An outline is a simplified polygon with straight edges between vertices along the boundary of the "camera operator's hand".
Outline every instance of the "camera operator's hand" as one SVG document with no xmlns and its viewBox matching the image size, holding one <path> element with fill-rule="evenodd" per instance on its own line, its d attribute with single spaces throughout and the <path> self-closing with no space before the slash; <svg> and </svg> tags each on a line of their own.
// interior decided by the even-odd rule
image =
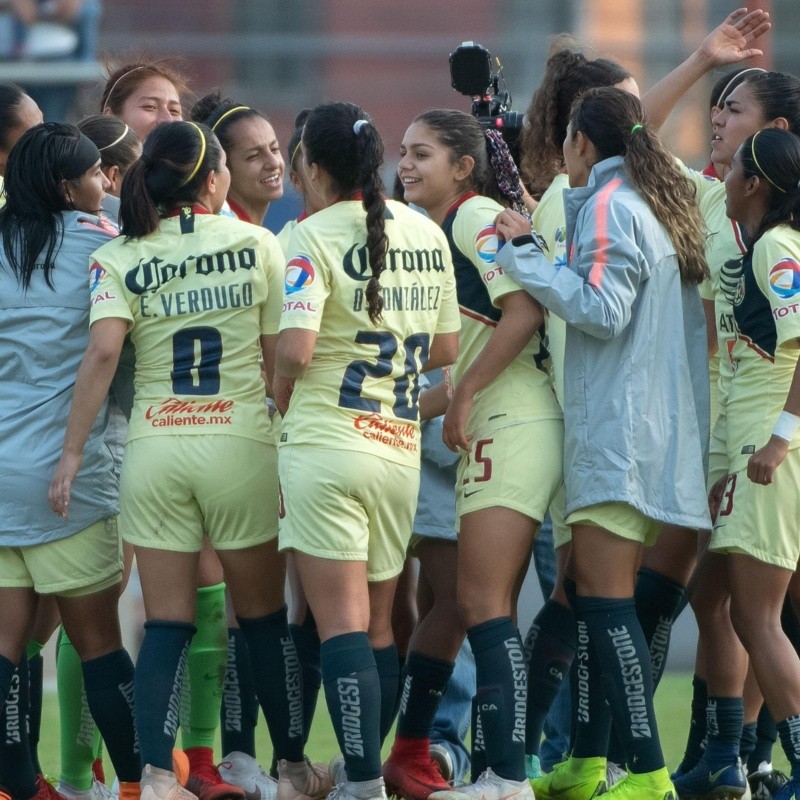
<svg viewBox="0 0 800 800">
<path fill-rule="evenodd" d="M 531 233 L 532 231 L 530 220 L 518 212 L 511 209 L 505 209 L 495 217 L 495 224 L 498 236 L 507 242 L 517 236 Z"/>
</svg>

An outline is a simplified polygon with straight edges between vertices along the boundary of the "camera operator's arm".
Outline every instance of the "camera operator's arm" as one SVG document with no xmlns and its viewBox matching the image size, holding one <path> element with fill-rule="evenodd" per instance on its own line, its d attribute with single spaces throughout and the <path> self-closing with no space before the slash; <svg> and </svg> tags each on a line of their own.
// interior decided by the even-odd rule
<svg viewBox="0 0 800 800">
<path fill-rule="evenodd" d="M 696 51 L 665 77 L 644 94 L 642 102 L 650 127 L 656 131 L 662 126 L 679 100 L 693 84 L 713 68 L 738 62 L 762 54 L 761 50 L 750 47 L 751 42 L 770 29 L 769 14 L 759 9 L 748 12 L 747 8 L 739 8 L 731 13 L 724 22 L 707 35 Z"/>
</svg>

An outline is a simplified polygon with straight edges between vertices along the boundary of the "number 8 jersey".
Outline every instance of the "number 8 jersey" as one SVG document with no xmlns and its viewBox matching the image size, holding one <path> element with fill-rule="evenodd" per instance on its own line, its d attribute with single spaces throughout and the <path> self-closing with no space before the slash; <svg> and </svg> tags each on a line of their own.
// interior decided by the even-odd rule
<svg viewBox="0 0 800 800">
<path fill-rule="evenodd" d="M 296 382 L 291 404 L 281 428 L 280 444 L 301 444 L 371 453 L 401 464 L 419 466 L 420 442 L 418 406 L 419 373 L 427 361 L 430 344 L 435 334 L 457 332 L 460 326 L 453 269 L 448 242 L 438 227 L 421 214 L 395 201 L 387 201 L 385 224 L 389 243 L 385 269 L 380 278 L 384 303 L 382 318 L 376 326 L 370 321 L 367 310 L 366 288 L 371 275 L 366 244 L 366 216 L 361 201 L 341 201 L 309 217 L 295 228 L 288 247 L 281 329 L 300 328 L 318 332 L 311 365 Z"/>
<path fill-rule="evenodd" d="M 104 318 L 128 319 L 136 353 L 135 396 L 127 440 L 159 434 L 224 433 L 266 442 L 271 441 L 270 424 L 264 402 L 265 390 L 259 367 L 259 335 L 277 334 L 282 296 L 283 255 L 273 235 L 256 225 L 210 214 L 199 207 L 184 207 L 176 215 L 162 220 L 158 231 L 139 239 L 118 238 L 94 252 L 89 274 L 91 297 L 90 324 Z"/>
</svg>

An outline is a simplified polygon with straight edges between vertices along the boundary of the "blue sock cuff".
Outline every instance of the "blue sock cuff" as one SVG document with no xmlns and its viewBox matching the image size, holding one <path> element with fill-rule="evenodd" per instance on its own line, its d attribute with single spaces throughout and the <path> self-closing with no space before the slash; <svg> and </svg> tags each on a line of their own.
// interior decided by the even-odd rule
<svg viewBox="0 0 800 800">
<path fill-rule="evenodd" d="M 100 688 L 107 688 L 118 683 L 119 674 L 123 671 L 129 672 L 132 678 L 134 671 L 134 665 L 126 649 L 121 649 L 81 663 L 85 682 L 93 682 Z"/>
<path fill-rule="evenodd" d="M 288 610 L 286 605 L 272 613 L 258 618 L 245 618 L 237 616 L 236 618 L 239 625 L 242 630 L 255 630 L 259 628 L 275 626 L 284 627 L 288 627 Z"/>
<path fill-rule="evenodd" d="M 323 681 L 335 679 L 340 676 L 367 669 L 376 667 L 375 658 L 369 642 L 369 638 L 367 632 L 352 632 L 333 637 L 322 643 L 320 647 L 320 652 L 323 669 Z"/>
<path fill-rule="evenodd" d="M 588 613 L 595 613 L 622 614 L 629 613 L 635 616 L 636 614 L 634 598 L 613 598 L 576 596 L 576 616 L 582 616 Z"/>
<path fill-rule="evenodd" d="M 467 631 L 467 635 L 474 654 L 480 653 L 501 643 L 512 637 L 518 636 L 518 632 L 510 617 L 500 617 L 483 622 L 471 627 Z"/>
<path fill-rule="evenodd" d="M 437 682 L 445 682 L 449 680 L 454 670 L 455 663 L 425 655 L 418 652 L 413 651 L 408 654 L 405 667 L 407 675 L 413 678 L 419 676 Z"/>
<path fill-rule="evenodd" d="M 151 620 L 144 623 L 145 630 L 164 631 L 164 633 L 171 631 L 179 632 L 183 634 L 188 633 L 191 637 L 196 633 L 197 629 L 192 623 L 182 621 L 160 620 Z"/>
</svg>

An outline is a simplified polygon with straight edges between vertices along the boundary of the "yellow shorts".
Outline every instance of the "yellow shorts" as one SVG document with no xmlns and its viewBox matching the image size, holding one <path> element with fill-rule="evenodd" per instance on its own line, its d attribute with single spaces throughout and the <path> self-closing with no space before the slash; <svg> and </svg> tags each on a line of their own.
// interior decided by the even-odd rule
<svg viewBox="0 0 800 800">
<path fill-rule="evenodd" d="M 712 425 L 709 450 L 709 468 L 707 484 L 707 489 L 709 493 L 717 481 L 728 473 L 729 465 L 726 437 L 726 414 L 719 415 Z"/>
<path fill-rule="evenodd" d="M 602 528 L 622 538 L 639 542 L 646 546 L 652 546 L 657 539 L 662 523 L 646 516 L 629 504 L 622 502 L 609 502 L 589 506 L 575 511 L 569 514 L 566 520 L 568 525 L 590 525 Z"/>
<path fill-rule="evenodd" d="M 276 449 L 273 445 L 237 436 L 214 434 L 198 434 L 181 436 L 163 435 L 135 439 L 126 445 L 120 486 L 120 531 L 124 540 L 136 546 L 180 552 L 199 552 L 206 534 L 215 550 L 242 549 L 264 543 L 277 536 L 279 490 L 278 486 Z"/>
<path fill-rule="evenodd" d="M 281 550 L 296 550 L 324 559 L 366 561 L 368 581 L 378 582 L 394 577 L 402 571 L 411 534 L 419 486 L 419 470 L 369 454 L 352 451 L 333 450 L 302 445 L 284 445 L 279 450 L 279 469 L 283 508 L 280 524 L 279 546 Z"/>
<path fill-rule="evenodd" d="M 549 507 L 549 511 L 553 527 L 553 541 L 555 550 L 570 542 L 572 537 L 570 528 L 566 521 L 566 501 L 564 487 L 562 483 Z"/>
<path fill-rule="evenodd" d="M 511 509 L 540 522 L 543 518 L 563 481 L 563 421 L 558 419 L 522 423 L 483 433 L 473 441 L 470 452 L 462 455 L 457 471 L 456 490 L 456 519 L 468 513 L 497 506 Z"/>
<path fill-rule="evenodd" d="M 800 553 L 800 449 L 791 450 L 775 472 L 773 483 L 766 486 L 750 482 L 745 470 L 729 474 L 719 512 L 715 521 L 709 548 L 717 552 L 746 554 L 762 562 L 795 571 Z"/>
<path fill-rule="evenodd" d="M 117 528 L 117 517 L 111 517 L 100 521 L 77 533 L 59 540 L 26 547 L 10 547 L 0 548 L 0 588 L 16 588 L 33 587 L 38 594 L 52 594 L 65 597 L 78 597 L 101 591 L 121 582 L 123 568 L 121 542 Z"/>
</svg>

